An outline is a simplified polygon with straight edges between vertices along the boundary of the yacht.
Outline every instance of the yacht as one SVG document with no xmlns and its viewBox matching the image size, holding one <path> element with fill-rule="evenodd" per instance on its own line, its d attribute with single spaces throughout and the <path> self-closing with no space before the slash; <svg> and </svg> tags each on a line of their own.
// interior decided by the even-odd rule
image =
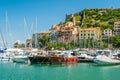
<svg viewBox="0 0 120 80">
<path fill-rule="evenodd" d="M 112 54 L 113 55 L 111 50 L 97 50 L 96 53 L 97 55 L 95 59 L 94 58 L 94 62 L 98 64 L 99 65 L 113 65 L 120 64 L 120 60 L 115 60 L 117 59 L 112 58 Z"/>
<path fill-rule="evenodd" d="M 73 53 L 70 51 L 51 51 L 44 53 L 40 53 L 37 55 L 32 55 L 28 57 L 29 59 L 29 63 L 32 64 L 39 64 L 37 63 L 42 64 L 44 64 L 42 63 L 47 64 L 56 64 L 69 63 L 77 63 L 78 61 L 78 57 L 71 55 Z"/>
<path fill-rule="evenodd" d="M 98 55 L 94 60 L 94 62 L 98 64 L 99 65 L 115 65 L 119 64 L 120 66 L 120 60 L 113 59 L 105 55 Z"/>
<path fill-rule="evenodd" d="M 78 62 L 93 62 L 94 57 L 90 55 L 86 54 L 80 54 L 78 57 Z"/>
</svg>

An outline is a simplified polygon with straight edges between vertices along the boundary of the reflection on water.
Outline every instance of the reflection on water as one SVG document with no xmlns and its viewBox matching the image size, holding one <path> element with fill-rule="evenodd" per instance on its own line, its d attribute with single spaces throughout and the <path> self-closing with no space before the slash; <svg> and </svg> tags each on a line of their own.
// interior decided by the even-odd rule
<svg viewBox="0 0 120 80">
<path fill-rule="evenodd" d="M 115 65 L 100 65 L 93 63 L 92 62 L 92 66 L 105 68 L 120 68 L 120 65 L 119 64 Z"/>
<path fill-rule="evenodd" d="M 94 63 L 85 63 L 69 64 L 56 64 L 52 65 L 44 64 L 38 64 L 32 65 L 16 63 L 4 62 L 0 62 L 0 80 L 81 80 L 79 79 L 84 80 L 119 80 L 120 78 L 119 73 L 120 75 L 120 65 L 114 66 L 95 66 Z"/>
<path fill-rule="evenodd" d="M 51 64 L 53 65 L 49 64 L 34 64 L 28 66 L 42 67 L 74 67 L 78 65 L 78 63 L 69 63 L 67 64 Z"/>
</svg>

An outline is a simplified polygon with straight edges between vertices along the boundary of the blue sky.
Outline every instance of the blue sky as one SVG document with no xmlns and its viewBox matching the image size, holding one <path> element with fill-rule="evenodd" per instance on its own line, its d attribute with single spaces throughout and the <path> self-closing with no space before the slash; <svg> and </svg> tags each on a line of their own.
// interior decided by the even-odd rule
<svg viewBox="0 0 120 80">
<path fill-rule="evenodd" d="M 25 42 L 25 39 L 31 37 L 32 35 L 35 31 L 35 26 L 36 15 L 37 17 L 37 30 L 38 32 L 45 31 L 49 29 L 50 29 L 53 24 L 57 24 L 65 20 L 65 15 L 73 13 L 78 12 L 86 8 L 111 8 L 111 7 L 115 8 L 119 8 L 120 6 L 119 7 L 120 0 L 0 0 L 0 25 L 3 35 L 5 39 L 5 41 L 7 41 L 9 45 L 12 45 L 15 41 L 20 40 L 22 43 Z M 2 45 L 2 41 L 0 37 L 0 46 Z M 7 11 L 7 18 L 6 20 L 5 14 Z M 5 24 L 9 25 L 6 28 Z M 4 22 L 7 20 L 7 23 Z M 24 20 L 25 18 L 25 22 Z"/>
</svg>

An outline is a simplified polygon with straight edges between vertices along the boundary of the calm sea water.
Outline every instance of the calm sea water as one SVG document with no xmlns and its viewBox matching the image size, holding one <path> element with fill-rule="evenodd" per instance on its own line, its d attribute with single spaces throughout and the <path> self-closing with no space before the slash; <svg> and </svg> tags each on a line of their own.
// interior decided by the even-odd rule
<svg viewBox="0 0 120 80">
<path fill-rule="evenodd" d="M 32 65 L 22 64 L 7 62 L 0 62 L 0 80 L 120 80 L 120 65 L 116 66 L 95 66 L 94 64 L 82 63 L 66 65 Z"/>
</svg>

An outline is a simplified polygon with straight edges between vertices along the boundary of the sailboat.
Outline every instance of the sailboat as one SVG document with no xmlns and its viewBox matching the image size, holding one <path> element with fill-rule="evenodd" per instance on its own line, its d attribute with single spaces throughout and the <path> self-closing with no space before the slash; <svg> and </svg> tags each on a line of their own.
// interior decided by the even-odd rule
<svg viewBox="0 0 120 80">
<path fill-rule="evenodd" d="M 17 52 L 15 53 L 14 54 L 14 55 L 12 59 L 12 62 L 21 63 L 28 63 L 28 55 L 29 55 L 27 51 L 26 44 L 25 46 L 25 50 L 17 49 L 16 48 Z M 26 30 L 27 22 L 26 24 L 26 19 L 24 17 L 24 30 Z M 26 38 L 26 32 L 25 34 L 25 40 Z"/>
<path fill-rule="evenodd" d="M 1 30 L 0 28 L 0 34 L 4 45 L 4 49 L 0 49 L 0 61 L 9 61 L 10 60 L 9 56 L 6 52 L 7 49 L 5 43 Z"/>
<path fill-rule="evenodd" d="M 6 40 L 5 42 L 4 37 L 2 33 L 2 30 L 0 28 L 0 35 L 4 46 L 3 49 L 1 47 L 0 52 L 0 61 L 9 61 L 11 58 L 11 53 L 8 51 L 6 50 L 8 50 L 6 44 Z M 7 10 L 5 16 L 6 20 L 5 18 L 6 28 L 6 33 L 9 33 L 8 29 L 7 31 L 8 27 L 8 21 Z M 7 37 L 8 37 L 8 36 L 7 35 Z"/>
</svg>

